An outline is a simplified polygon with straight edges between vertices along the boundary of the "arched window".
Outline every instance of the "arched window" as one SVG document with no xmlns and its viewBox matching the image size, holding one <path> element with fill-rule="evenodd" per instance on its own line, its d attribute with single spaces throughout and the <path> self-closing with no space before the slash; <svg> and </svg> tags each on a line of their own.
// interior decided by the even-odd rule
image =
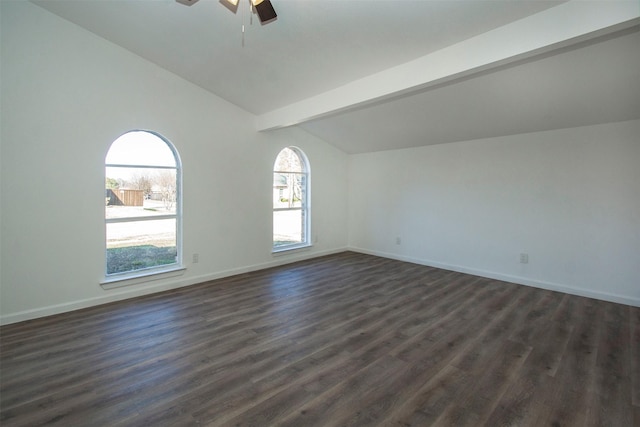
<svg viewBox="0 0 640 427">
<path fill-rule="evenodd" d="M 305 155 L 300 149 L 293 147 L 288 147 L 279 152 L 274 165 L 273 184 L 273 250 L 278 251 L 297 248 L 310 245 L 309 234 L 310 225 L 309 204 L 309 166 Z"/>
<path fill-rule="evenodd" d="M 106 275 L 123 275 L 127 277 L 168 270 L 181 263 L 181 171 L 179 155 L 171 143 L 157 134 L 147 131 L 132 131 L 124 134 L 113 142 L 106 156 L 105 162 L 106 206 L 105 211 L 106 233 Z"/>
</svg>

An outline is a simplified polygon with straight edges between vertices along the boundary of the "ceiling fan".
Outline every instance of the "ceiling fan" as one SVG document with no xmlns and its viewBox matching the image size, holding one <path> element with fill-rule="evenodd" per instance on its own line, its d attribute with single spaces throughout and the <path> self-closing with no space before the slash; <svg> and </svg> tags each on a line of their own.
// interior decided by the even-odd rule
<svg viewBox="0 0 640 427">
<path fill-rule="evenodd" d="M 248 0 L 250 4 L 252 12 L 256 13 L 262 25 L 265 25 L 277 19 L 277 15 L 272 5 L 270 0 Z M 237 12 L 240 0 L 220 0 L 218 1 L 234 13 Z M 194 4 L 199 0 L 176 0 L 178 3 L 189 6 Z"/>
</svg>

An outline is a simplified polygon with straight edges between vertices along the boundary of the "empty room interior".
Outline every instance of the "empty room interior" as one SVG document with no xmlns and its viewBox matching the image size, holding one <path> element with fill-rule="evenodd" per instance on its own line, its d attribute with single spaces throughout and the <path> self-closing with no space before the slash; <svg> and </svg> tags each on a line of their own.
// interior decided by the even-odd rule
<svg viewBox="0 0 640 427">
<path fill-rule="evenodd" d="M 640 5 L 639 1 L 409 0 L 344 1 L 332 0 L 0 0 L 0 423 L 4 426 L 481 426 L 640 426 Z"/>
</svg>

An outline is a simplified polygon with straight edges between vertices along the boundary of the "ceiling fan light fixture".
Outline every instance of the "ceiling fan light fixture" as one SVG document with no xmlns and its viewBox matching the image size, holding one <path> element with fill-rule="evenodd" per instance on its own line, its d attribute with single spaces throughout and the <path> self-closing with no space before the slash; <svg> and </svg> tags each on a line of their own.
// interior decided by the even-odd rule
<svg viewBox="0 0 640 427">
<path fill-rule="evenodd" d="M 239 4 L 239 0 L 219 0 L 219 4 L 220 3 L 225 7 L 235 14 L 237 12 Z"/>
<path fill-rule="evenodd" d="M 249 0 L 252 11 L 256 13 L 262 25 L 269 23 L 277 19 L 277 14 L 270 0 Z M 239 6 L 240 0 L 219 0 L 219 2 L 233 13 L 237 13 Z M 184 5 L 191 6 L 199 0 L 174 0 L 177 2 Z"/>
</svg>

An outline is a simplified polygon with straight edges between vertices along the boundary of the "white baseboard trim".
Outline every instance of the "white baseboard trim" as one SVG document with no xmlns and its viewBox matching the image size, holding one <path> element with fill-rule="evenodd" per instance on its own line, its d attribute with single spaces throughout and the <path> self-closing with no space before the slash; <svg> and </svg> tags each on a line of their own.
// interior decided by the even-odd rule
<svg viewBox="0 0 640 427">
<path fill-rule="evenodd" d="M 515 276 L 494 272 L 475 269 L 457 265 L 446 264 L 431 260 L 426 260 L 385 252 L 369 250 L 357 247 L 349 247 L 348 250 L 355 252 L 388 258 L 441 269 L 469 274 L 516 284 L 560 292 L 568 294 L 628 305 L 638 307 L 640 307 L 640 298 L 635 298 L 627 296 L 604 292 L 583 289 L 561 284 L 536 280 L 519 276 Z"/>
<path fill-rule="evenodd" d="M 293 251 L 289 254 L 279 253 L 271 261 L 187 278 L 164 281 L 153 280 L 136 285 L 105 290 L 105 295 L 27 310 L 0 316 L 0 325 L 5 325 L 63 313 L 127 299 L 170 290 L 245 273 L 256 271 L 341 252 L 348 251 L 347 247 L 323 251 L 313 251 L 309 250 Z"/>
</svg>

